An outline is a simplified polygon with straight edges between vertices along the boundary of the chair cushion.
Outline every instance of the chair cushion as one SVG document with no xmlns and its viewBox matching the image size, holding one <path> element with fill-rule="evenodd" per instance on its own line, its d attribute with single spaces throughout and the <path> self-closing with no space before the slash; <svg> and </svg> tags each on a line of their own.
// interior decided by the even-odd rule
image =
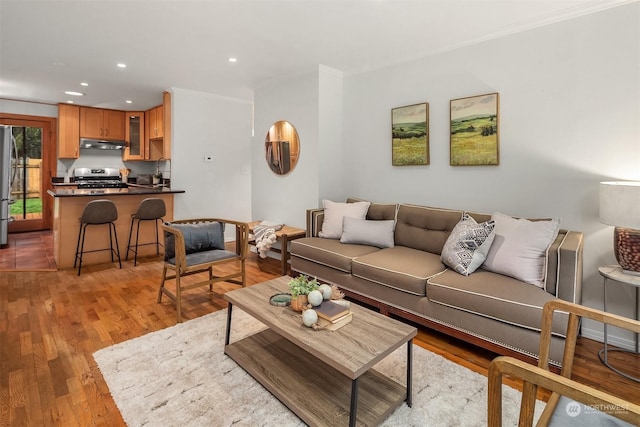
<svg viewBox="0 0 640 427">
<path fill-rule="evenodd" d="M 234 252 L 223 250 L 215 249 L 211 250 L 191 253 L 186 255 L 186 263 L 187 267 L 196 265 L 205 264 L 225 259 L 234 258 L 239 256 Z M 175 265 L 175 256 L 165 261 L 171 265 Z"/>
<path fill-rule="evenodd" d="M 179 230 L 184 237 L 185 243 L 185 251 L 187 255 L 193 253 L 215 249 L 221 250 L 225 250 L 224 235 L 224 224 L 219 222 L 183 223 L 171 223 L 167 222 L 165 224 Z M 165 231 L 165 260 L 167 261 L 175 257 L 174 240 L 174 235 Z"/>
</svg>

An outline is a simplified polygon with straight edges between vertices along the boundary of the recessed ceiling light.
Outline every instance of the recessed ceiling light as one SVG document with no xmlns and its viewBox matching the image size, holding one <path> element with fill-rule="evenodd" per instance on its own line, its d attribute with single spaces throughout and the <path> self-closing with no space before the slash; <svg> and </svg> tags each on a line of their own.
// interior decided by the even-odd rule
<svg viewBox="0 0 640 427">
<path fill-rule="evenodd" d="M 89 86 L 89 84 L 85 82 L 81 82 L 81 84 L 80 82 L 81 86 L 86 86 L 84 87 Z"/>
<path fill-rule="evenodd" d="M 125 101 L 127 104 L 131 104 L 133 102 L 131 100 L 127 100 Z"/>
<path fill-rule="evenodd" d="M 64 93 L 68 95 L 75 96 L 84 96 L 84 93 L 73 91 L 65 91 Z"/>
<path fill-rule="evenodd" d="M 117 67 L 122 68 L 126 68 L 127 66 L 127 65 L 123 63 L 119 63 L 118 62 Z"/>
<path fill-rule="evenodd" d="M 233 63 L 237 62 L 237 58 L 233 57 L 229 57 L 228 60 L 229 62 Z"/>
<path fill-rule="evenodd" d="M 71 100 L 68 100 L 67 103 L 72 104 L 75 102 Z"/>
</svg>

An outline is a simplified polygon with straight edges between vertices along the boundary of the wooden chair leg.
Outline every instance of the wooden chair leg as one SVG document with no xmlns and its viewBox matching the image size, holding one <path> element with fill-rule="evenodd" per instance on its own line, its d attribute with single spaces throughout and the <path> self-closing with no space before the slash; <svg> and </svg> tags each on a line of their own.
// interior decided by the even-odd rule
<svg viewBox="0 0 640 427">
<path fill-rule="evenodd" d="M 167 274 L 167 268 L 168 267 L 164 266 L 161 280 L 160 289 L 159 287 L 157 302 L 160 303 L 162 299 L 163 294 L 163 290 L 165 286 L 165 282 Z"/>
<path fill-rule="evenodd" d="M 176 301 L 177 319 L 177 323 L 181 323 L 182 321 L 181 308 L 181 289 L 180 276 L 178 270 L 176 273 Z"/>
</svg>

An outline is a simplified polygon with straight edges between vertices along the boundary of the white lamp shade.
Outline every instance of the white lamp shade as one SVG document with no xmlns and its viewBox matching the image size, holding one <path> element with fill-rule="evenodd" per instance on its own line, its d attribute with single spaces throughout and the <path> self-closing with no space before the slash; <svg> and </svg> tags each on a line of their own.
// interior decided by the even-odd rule
<svg viewBox="0 0 640 427">
<path fill-rule="evenodd" d="M 625 228 L 640 229 L 640 182 L 630 182 L 601 182 L 599 194 L 600 206 L 599 210 L 600 222 L 607 224 Z"/>
</svg>

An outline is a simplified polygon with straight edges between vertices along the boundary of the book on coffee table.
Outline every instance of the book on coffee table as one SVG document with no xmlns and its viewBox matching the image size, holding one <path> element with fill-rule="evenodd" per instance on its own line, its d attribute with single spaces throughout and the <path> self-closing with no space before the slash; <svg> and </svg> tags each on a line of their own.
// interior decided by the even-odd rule
<svg viewBox="0 0 640 427">
<path fill-rule="evenodd" d="M 346 325 L 351 322 L 353 315 L 350 311 L 349 313 L 332 321 L 327 320 L 319 317 L 317 323 L 320 328 L 332 331 L 335 331 Z"/>
<path fill-rule="evenodd" d="M 349 308 L 331 301 L 332 300 L 327 300 L 322 302 L 319 306 L 314 307 L 314 309 L 317 313 L 318 317 L 330 321 L 332 321 L 339 318 L 344 316 L 350 312 Z"/>
</svg>

